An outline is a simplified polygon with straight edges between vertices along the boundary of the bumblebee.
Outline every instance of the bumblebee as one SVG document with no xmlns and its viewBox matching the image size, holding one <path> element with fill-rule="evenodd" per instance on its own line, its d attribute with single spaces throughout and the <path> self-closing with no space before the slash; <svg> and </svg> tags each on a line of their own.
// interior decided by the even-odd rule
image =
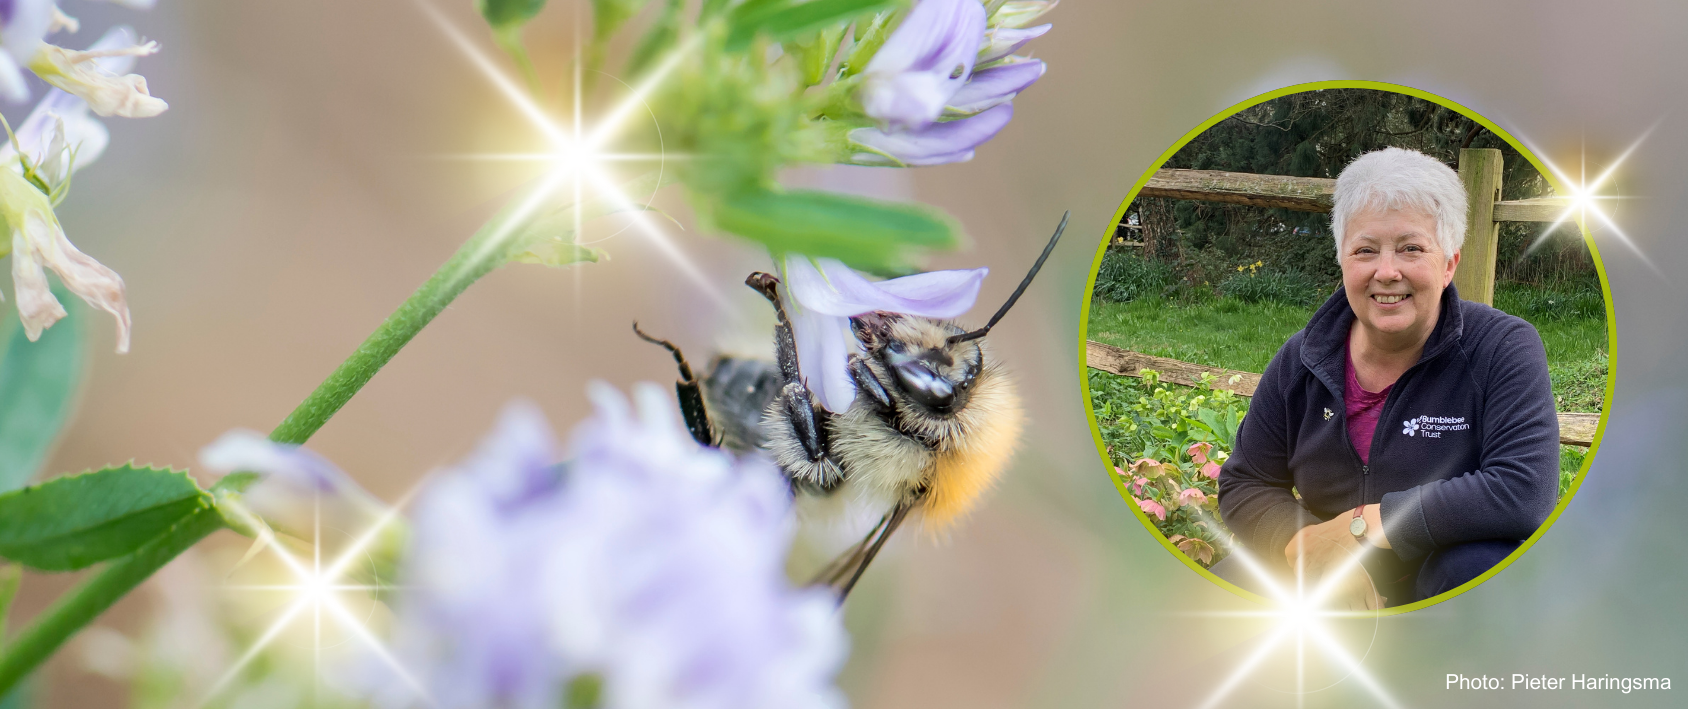
<svg viewBox="0 0 1688 709">
<path fill-rule="evenodd" d="M 799 372 L 796 345 L 776 275 L 753 272 L 745 283 L 768 299 L 776 312 L 775 362 L 731 357 L 716 357 L 703 381 L 699 382 L 681 351 L 673 343 L 646 335 L 633 323 L 637 336 L 666 348 L 674 356 L 681 376 L 675 388 L 688 430 L 699 443 L 745 453 L 760 449 L 771 456 L 792 486 L 803 521 L 851 519 L 864 509 L 879 522 L 816 575 L 814 582 L 835 587 L 842 601 L 889 538 L 913 514 L 929 528 L 942 529 L 969 510 L 1005 467 L 1021 432 L 1023 417 L 1013 383 L 982 339 L 1009 311 L 1047 260 L 1067 224 L 1068 212 L 1023 281 L 984 327 L 969 331 L 952 322 L 881 311 L 865 313 L 849 321 L 862 350 L 850 356 L 848 370 L 858 392 L 846 411 L 833 413 L 817 405 Z"/>
</svg>

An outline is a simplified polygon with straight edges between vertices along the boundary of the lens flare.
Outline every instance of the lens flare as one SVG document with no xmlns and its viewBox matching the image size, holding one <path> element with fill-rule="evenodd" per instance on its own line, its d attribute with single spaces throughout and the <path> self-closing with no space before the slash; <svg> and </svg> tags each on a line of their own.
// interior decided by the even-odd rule
<svg viewBox="0 0 1688 709">
<path fill-rule="evenodd" d="M 222 587 L 231 591 L 290 595 L 292 600 L 236 661 L 212 686 L 199 706 L 207 706 L 218 698 L 251 663 L 285 631 L 299 623 L 310 622 L 314 665 L 319 679 L 324 646 L 322 628 L 325 615 L 332 619 L 338 628 L 359 640 L 372 654 L 380 659 L 420 698 L 426 700 L 427 695 L 420 682 L 399 663 L 386 648 L 340 600 L 340 595 L 349 592 L 370 593 L 383 589 L 393 589 L 393 585 L 360 583 L 350 576 L 353 567 L 398 517 L 401 508 L 411 495 L 407 493 L 399 504 L 384 511 L 374 522 L 335 557 L 324 564 L 319 501 L 314 511 L 310 560 L 304 560 L 288 550 L 268 527 L 260 527 L 253 551 L 269 551 L 293 577 L 292 583 L 244 585 L 233 584 Z M 218 504 L 236 505 L 231 499 Z"/>
<path fill-rule="evenodd" d="M 1592 180 L 1588 179 L 1586 151 L 1580 158 L 1577 175 L 1573 177 L 1545 157 L 1540 158 L 1551 174 L 1551 180 L 1561 196 L 1550 201 L 1565 207 L 1557 219 L 1548 225 L 1526 250 L 1526 254 L 1536 251 L 1559 225 L 1572 221 L 1589 233 L 1589 218 L 1593 217 L 1606 233 L 1629 249 L 1657 274 L 1664 275 L 1615 222 L 1602 205 L 1625 199 L 1621 196 L 1604 194 L 1611 179 L 1626 160 L 1635 152 L 1657 127 L 1656 123 L 1650 127 Z"/>
<path fill-rule="evenodd" d="M 1240 546 L 1234 546 L 1229 555 L 1266 590 L 1268 608 L 1256 611 L 1211 612 L 1196 614 L 1209 617 L 1254 618 L 1268 621 L 1269 628 L 1253 650 L 1240 662 L 1198 706 L 1202 709 L 1213 709 L 1219 706 L 1270 657 L 1288 644 L 1293 644 L 1295 692 L 1300 704 L 1306 695 L 1329 687 L 1310 690 L 1306 686 L 1309 648 L 1317 649 L 1317 659 L 1346 673 L 1328 686 L 1333 686 L 1352 678 L 1383 706 L 1394 709 L 1400 706 L 1382 685 L 1365 670 L 1361 658 L 1356 658 L 1332 635 L 1331 620 L 1377 617 L 1377 612 L 1346 610 L 1328 607 L 1331 597 L 1349 575 L 1359 570 L 1361 555 L 1352 553 L 1344 562 L 1329 570 L 1310 589 L 1303 568 L 1293 568 L 1295 587 L 1287 588 L 1257 559 Z M 1216 520 L 1206 519 L 1210 527 L 1217 528 Z"/>
<path fill-rule="evenodd" d="M 658 162 L 658 185 L 665 160 L 685 157 L 661 152 L 654 154 L 611 151 L 611 143 L 631 127 L 638 112 L 650 113 L 647 99 L 697 46 L 698 37 L 687 40 L 657 63 L 626 96 L 612 106 L 591 126 L 584 121 L 578 44 L 574 63 L 572 124 L 562 125 L 433 5 L 419 1 L 422 10 L 469 60 L 530 123 L 545 136 L 548 146 L 532 153 L 468 155 L 464 158 L 548 162 L 551 168 L 529 197 L 537 206 L 560 190 L 569 189 L 573 204 L 580 204 L 589 198 L 608 203 L 610 210 L 627 218 L 635 232 L 644 237 L 703 293 L 725 308 L 729 301 L 658 225 L 647 217 L 652 205 L 632 198 L 607 168 L 613 163 L 647 161 Z M 574 232 L 578 245 L 596 242 L 578 240 L 582 230 L 582 209 L 574 210 Z"/>
</svg>

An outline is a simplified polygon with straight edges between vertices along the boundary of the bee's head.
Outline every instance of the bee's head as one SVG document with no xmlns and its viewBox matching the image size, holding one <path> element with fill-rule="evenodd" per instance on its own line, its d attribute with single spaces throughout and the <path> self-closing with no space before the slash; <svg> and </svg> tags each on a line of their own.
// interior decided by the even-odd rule
<svg viewBox="0 0 1688 709">
<path fill-rule="evenodd" d="M 1070 215 L 1069 211 L 1063 217 L 1045 248 L 1018 287 L 984 327 L 969 332 L 951 323 L 879 311 L 851 318 L 855 334 L 866 350 L 895 381 L 891 384 L 907 399 L 935 413 L 948 414 L 965 406 L 971 390 L 985 366 L 983 349 L 978 342 L 1008 312 L 1030 284 L 1058 242 Z"/>
<path fill-rule="evenodd" d="M 851 318 L 856 334 L 869 355 L 881 365 L 892 381 L 886 383 L 896 388 L 902 397 L 935 413 L 947 413 L 965 406 L 970 390 L 984 366 L 984 352 L 977 341 L 952 342 L 953 337 L 966 332 L 950 323 L 884 312 L 874 312 Z"/>
</svg>

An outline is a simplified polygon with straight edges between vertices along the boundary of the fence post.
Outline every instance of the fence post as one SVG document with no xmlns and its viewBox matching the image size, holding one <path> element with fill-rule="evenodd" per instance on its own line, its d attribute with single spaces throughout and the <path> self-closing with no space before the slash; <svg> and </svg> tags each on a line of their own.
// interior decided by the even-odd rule
<svg viewBox="0 0 1688 709">
<path fill-rule="evenodd" d="M 1453 279 L 1461 298 L 1492 305 L 1493 300 L 1499 224 L 1493 219 L 1494 203 L 1500 200 L 1503 169 L 1502 153 L 1496 149 L 1461 149 L 1459 154 L 1458 173 L 1467 193 L 1468 201 L 1468 223 L 1460 262 Z"/>
</svg>

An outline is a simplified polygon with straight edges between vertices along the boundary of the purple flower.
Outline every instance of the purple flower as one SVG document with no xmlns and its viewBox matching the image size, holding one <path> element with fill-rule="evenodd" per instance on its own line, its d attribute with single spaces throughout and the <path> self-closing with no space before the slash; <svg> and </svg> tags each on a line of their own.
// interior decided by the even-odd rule
<svg viewBox="0 0 1688 709">
<path fill-rule="evenodd" d="M 589 390 L 597 413 L 577 428 L 566 451 L 554 442 L 543 416 L 531 405 L 512 405 L 474 455 L 427 482 L 415 505 L 394 634 L 394 655 L 430 692 L 424 703 L 445 707 L 558 707 L 571 684 L 589 677 L 600 683 L 599 707 L 725 708 L 732 707 L 841 707 L 844 699 L 831 682 L 846 656 L 847 643 L 829 592 L 791 589 L 782 571 L 792 532 L 788 487 L 771 464 L 760 458 L 740 459 L 696 444 L 683 426 L 670 392 L 649 383 L 635 387 L 636 408 L 614 389 L 599 382 Z M 407 705 L 417 701 L 399 682 L 376 681 L 378 704 Z"/>
<path fill-rule="evenodd" d="M 909 132 L 887 132 L 874 128 L 861 128 L 850 132 L 849 137 L 854 151 L 848 161 L 853 164 L 881 166 L 922 166 L 964 162 L 972 159 L 976 148 L 991 139 L 1009 123 L 1013 114 L 1012 104 L 1004 103 L 965 119 L 932 124 L 925 129 Z"/>
<path fill-rule="evenodd" d="M 847 371 L 848 357 L 859 349 L 848 318 L 874 311 L 885 311 L 938 319 L 956 318 L 972 308 L 989 269 L 935 271 L 877 282 L 870 281 L 838 261 L 793 255 L 786 257 L 784 284 L 790 296 L 788 303 L 802 376 L 823 407 L 834 412 L 844 412 L 855 398 L 856 388 Z"/>
<path fill-rule="evenodd" d="M 1040 60 L 1017 60 L 975 72 L 969 82 L 953 96 L 946 108 L 946 114 L 954 116 L 972 116 L 1010 101 L 1020 92 L 1039 79 L 1045 73 L 1046 65 Z"/>
<path fill-rule="evenodd" d="M 859 96 L 864 112 L 886 130 L 919 130 L 937 120 L 949 100 L 967 81 L 977 57 L 986 26 L 985 9 L 977 0 L 923 0 L 918 3 L 870 60 L 864 71 Z"/>
<path fill-rule="evenodd" d="M 299 446 L 275 443 L 256 431 L 236 429 L 226 433 L 199 453 L 199 461 L 205 471 L 217 475 L 240 471 L 260 473 L 263 477 L 244 491 L 241 499 L 249 509 L 270 523 L 290 533 L 303 534 L 311 531 L 316 505 L 322 505 L 325 517 L 333 520 L 366 523 L 380 517 L 383 505 L 331 462 L 315 453 Z"/>
<path fill-rule="evenodd" d="M 1053 7 L 1054 2 L 1006 3 L 996 8 L 987 19 L 985 6 L 974 0 L 921 0 L 880 48 L 864 71 L 858 96 L 864 113 L 878 124 L 848 131 L 847 163 L 884 166 L 918 166 L 970 161 L 976 148 L 996 135 L 1012 118 L 1011 101 L 1045 73 L 1045 62 L 1013 54 L 1031 40 L 1048 32 L 1053 25 L 1023 26 Z"/>
</svg>

